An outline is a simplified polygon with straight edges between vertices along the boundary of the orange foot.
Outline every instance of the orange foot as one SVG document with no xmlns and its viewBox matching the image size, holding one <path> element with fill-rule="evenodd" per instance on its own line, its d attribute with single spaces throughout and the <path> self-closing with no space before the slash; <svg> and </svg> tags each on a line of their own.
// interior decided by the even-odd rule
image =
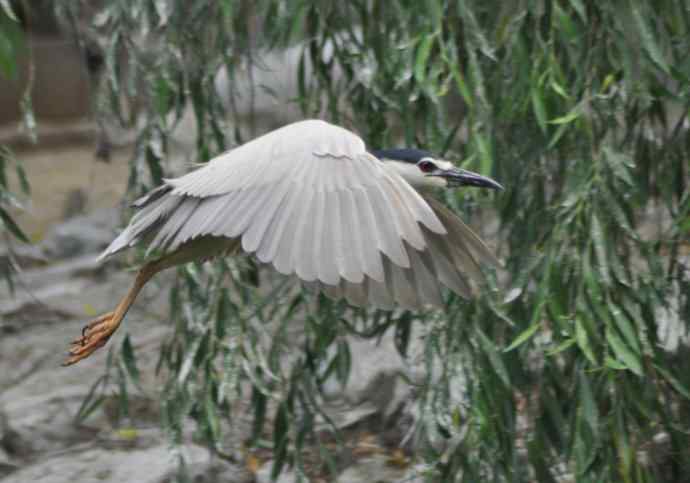
<svg viewBox="0 0 690 483">
<path fill-rule="evenodd" d="M 72 342 L 68 358 L 62 365 L 68 366 L 88 357 L 99 348 L 105 345 L 110 337 L 120 325 L 120 320 L 115 319 L 115 312 L 109 312 L 93 320 L 82 329 L 82 336 Z"/>
</svg>

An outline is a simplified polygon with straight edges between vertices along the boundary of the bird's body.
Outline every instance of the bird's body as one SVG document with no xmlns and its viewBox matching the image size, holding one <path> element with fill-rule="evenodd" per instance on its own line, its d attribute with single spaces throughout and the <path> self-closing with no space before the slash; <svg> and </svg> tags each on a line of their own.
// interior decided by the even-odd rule
<svg viewBox="0 0 690 483">
<path fill-rule="evenodd" d="M 345 297 L 353 305 L 391 308 L 396 304 L 409 309 L 441 304 L 441 285 L 465 297 L 472 295 L 469 279 L 481 279 L 480 262 L 499 263 L 488 248 L 456 215 L 425 193 L 426 189 L 461 184 L 500 188 L 493 180 L 456 168 L 446 161 L 436 160 L 422 150 L 399 150 L 367 151 L 362 139 L 348 130 L 317 120 L 307 120 L 285 126 L 216 157 L 201 168 L 166 182 L 133 204 L 138 211 L 125 229 L 104 252 L 103 258 L 135 245 L 147 244 L 148 253 L 159 257 L 142 268 L 132 290 L 113 312 L 91 322 L 72 347 L 67 365 L 82 359 L 104 344 L 119 324 L 142 286 L 157 272 L 168 267 L 220 255 L 244 252 L 284 274 L 293 274 L 309 286 L 335 298 Z"/>
</svg>

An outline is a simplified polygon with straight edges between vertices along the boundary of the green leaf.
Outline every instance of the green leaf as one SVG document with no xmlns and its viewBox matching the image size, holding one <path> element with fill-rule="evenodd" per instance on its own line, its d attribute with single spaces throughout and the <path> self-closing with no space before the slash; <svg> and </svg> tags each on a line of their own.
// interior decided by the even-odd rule
<svg viewBox="0 0 690 483">
<path fill-rule="evenodd" d="M 569 0 L 570 4 L 580 17 L 582 21 L 586 23 L 587 19 L 586 8 L 582 1 L 583 0 Z"/>
<path fill-rule="evenodd" d="M 610 328 L 607 328 L 606 333 L 606 338 L 609 345 L 620 362 L 621 362 L 634 373 L 639 376 L 643 376 L 642 364 L 639 356 L 632 351 L 629 346 L 627 346 L 616 332 L 616 331 Z"/>
<path fill-rule="evenodd" d="M 579 393 L 580 405 L 584 421 L 588 424 L 594 435 L 598 434 L 599 418 L 597 407 L 590 384 L 589 379 L 584 370 L 580 370 L 578 379 L 579 381 Z"/>
<path fill-rule="evenodd" d="M 641 6 L 634 0 L 630 0 L 629 4 L 637 27 L 641 35 L 642 43 L 645 50 L 660 69 L 662 69 L 666 74 L 670 74 L 669 66 L 656 41 L 656 37 L 649 28 L 647 24 L 649 18 L 653 18 L 653 16 L 644 16 L 648 18 L 644 18 L 640 8 Z"/>
<path fill-rule="evenodd" d="M 17 75 L 18 58 L 23 52 L 25 48 L 24 41 L 24 35 L 20 28 L 18 23 L 10 17 L 7 13 L 12 11 L 11 10 L 0 10 L 0 73 L 4 74 L 8 79 L 16 79 Z"/>
<path fill-rule="evenodd" d="M 634 187 L 636 184 L 631 173 L 631 169 L 635 167 L 634 163 L 630 157 L 614 150 L 610 146 L 605 146 L 603 149 L 608 165 L 616 177 L 621 180 L 630 187 Z"/>
<path fill-rule="evenodd" d="M 267 399 L 266 395 L 262 391 L 255 387 L 252 389 L 251 406 L 254 412 L 254 418 L 252 428 L 252 434 L 250 440 L 255 443 L 261 436 L 265 422 Z"/>
<path fill-rule="evenodd" d="M 137 366 L 135 353 L 130 340 L 129 333 L 124 338 L 122 344 L 122 351 L 123 361 L 127 372 L 130 376 L 135 385 L 140 388 L 140 373 Z"/>
<path fill-rule="evenodd" d="M 20 21 L 19 20 L 15 14 L 9 0 L 0 0 L 0 6 L 5 15 L 11 19 L 13 21 L 18 23 Z"/>
<path fill-rule="evenodd" d="M 667 369 L 656 363 L 654 363 L 654 366 L 671 385 L 678 392 L 687 399 L 690 400 L 690 389 L 685 385 L 677 378 Z"/>
<path fill-rule="evenodd" d="M 503 350 L 503 352 L 508 352 L 513 350 L 521 345 L 534 335 L 541 326 L 540 322 L 535 322 L 529 327 L 516 337 L 512 343 L 508 347 Z"/>
<path fill-rule="evenodd" d="M 563 124 L 568 124 L 577 119 L 580 115 L 580 109 L 576 107 L 567 114 L 563 116 L 555 118 L 547 122 L 550 124 L 560 125 Z"/>
<path fill-rule="evenodd" d="M 11 234 L 19 240 L 26 243 L 30 243 L 29 239 L 15 222 L 10 215 L 6 212 L 4 208 L 0 206 L 0 224 L 7 228 Z"/>
<path fill-rule="evenodd" d="M 338 342 L 336 360 L 336 371 L 337 379 L 344 388 L 347 384 L 351 369 L 351 356 L 350 347 L 347 340 L 343 339 Z"/>
<path fill-rule="evenodd" d="M 218 411 L 217 411 L 212 392 L 209 390 L 204 401 L 204 410 L 206 423 L 210 432 L 210 436 L 213 441 L 218 441 L 221 436 L 221 428 L 218 416 Z"/>
<path fill-rule="evenodd" d="M 548 117 L 542 92 L 539 86 L 536 85 L 531 88 L 531 96 L 533 111 L 537 120 L 539 126 L 544 133 L 548 132 L 547 131 L 547 125 Z"/>
<path fill-rule="evenodd" d="M 590 232 L 594 246 L 598 264 L 597 265 L 598 271 L 602 278 L 602 280 L 606 285 L 611 283 L 610 271 L 608 262 L 606 242 L 601 224 L 596 214 L 593 214 L 592 217 L 591 232 Z"/>
<path fill-rule="evenodd" d="M 574 338 L 568 338 L 555 347 L 555 348 L 548 351 L 546 353 L 547 356 L 553 356 L 558 354 L 569 348 L 577 343 L 577 340 Z"/>
<path fill-rule="evenodd" d="M 89 415 L 93 413 L 98 407 L 100 407 L 105 400 L 105 396 L 98 392 L 102 392 L 106 385 L 107 381 L 106 376 L 100 376 L 90 387 L 88 393 L 84 398 L 74 418 L 74 422 L 77 424 L 81 423 L 87 419 Z"/>
<path fill-rule="evenodd" d="M 426 73 L 428 66 L 428 62 L 432 47 L 433 47 L 436 34 L 427 34 L 422 39 L 417 50 L 414 71 L 415 80 L 420 84 L 424 84 L 426 79 Z"/>
<path fill-rule="evenodd" d="M 507 369 L 499 352 L 493 342 L 485 335 L 481 329 L 477 328 L 476 332 L 481 345 L 486 354 L 493 369 L 496 374 L 506 387 L 510 387 L 510 380 Z"/>
<path fill-rule="evenodd" d="M 638 358 L 642 358 L 642 353 L 636 330 L 629 319 L 623 312 L 621 308 L 610 302 L 608 305 L 609 310 L 618 329 L 623 335 L 627 344 L 633 351 Z"/>
<path fill-rule="evenodd" d="M 575 319 L 575 339 L 579 348 L 580 348 L 592 365 L 597 365 L 596 358 L 590 344 L 588 335 L 586 330 L 582 322 L 579 317 Z"/>
</svg>

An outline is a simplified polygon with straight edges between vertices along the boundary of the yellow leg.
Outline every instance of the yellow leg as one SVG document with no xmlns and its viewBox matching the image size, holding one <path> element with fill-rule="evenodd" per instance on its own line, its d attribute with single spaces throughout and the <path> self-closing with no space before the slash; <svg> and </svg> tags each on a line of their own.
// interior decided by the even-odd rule
<svg viewBox="0 0 690 483">
<path fill-rule="evenodd" d="M 219 237 L 203 237 L 191 241 L 177 250 L 145 265 L 138 273 L 133 285 L 114 311 L 103 315 L 93 320 L 82 329 L 82 336 L 72 342 L 68 359 L 62 364 L 66 366 L 74 364 L 88 357 L 99 348 L 105 345 L 110 337 L 117 329 L 143 286 L 157 273 L 168 268 L 197 260 L 207 259 L 222 254 L 236 253 L 241 245 L 240 239 L 230 239 Z"/>
<path fill-rule="evenodd" d="M 105 345 L 108 340 L 120 325 L 130 307 L 145 284 L 158 272 L 170 266 L 159 260 L 146 264 L 138 273 L 134 283 L 126 295 L 119 303 L 114 311 L 104 314 L 93 320 L 83 328 L 81 336 L 72 342 L 68 358 L 62 365 L 68 366 L 88 357 L 99 348 Z"/>
</svg>

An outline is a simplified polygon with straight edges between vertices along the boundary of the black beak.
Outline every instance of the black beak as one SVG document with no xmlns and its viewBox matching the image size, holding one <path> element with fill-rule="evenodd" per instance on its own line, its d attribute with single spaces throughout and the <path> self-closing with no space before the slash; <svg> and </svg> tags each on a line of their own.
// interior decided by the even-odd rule
<svg viewBox="0 0 690 483">
<path fill-rule="evenodd" d="M 494 180 L 470 171 L 458 168 L 446 169 L 435 175 L 442 177 L 447 180 L 449 187 L 469 186 L 499 190 L 504 190 L 503 186 Z"/>
</svg>

